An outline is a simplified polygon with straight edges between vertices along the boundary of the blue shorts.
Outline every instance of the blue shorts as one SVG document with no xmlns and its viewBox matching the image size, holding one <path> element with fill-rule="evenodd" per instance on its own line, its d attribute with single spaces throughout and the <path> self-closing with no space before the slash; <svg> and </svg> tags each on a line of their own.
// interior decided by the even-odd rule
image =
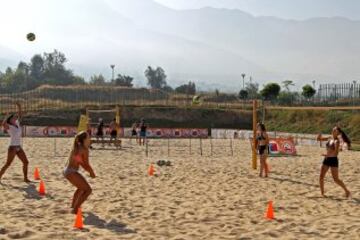
<svg viewBox="0 0 360 240">
<path fill-rule="evenodd" d="M 146 132 L 142 131 L 140 133 L 140 137 L 146 137 Z"/>
</svg>

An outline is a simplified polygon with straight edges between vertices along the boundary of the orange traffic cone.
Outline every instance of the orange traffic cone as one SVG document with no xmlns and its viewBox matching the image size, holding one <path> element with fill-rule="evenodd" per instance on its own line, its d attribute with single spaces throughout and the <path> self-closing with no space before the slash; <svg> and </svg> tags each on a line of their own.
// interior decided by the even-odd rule
<svg viewBox="0 0 360 240">
<path fill-rule="evenodd" d="M 41 179 L 39 189 L 39 194 L 42 196 L 46 195 L 45 194 L 45 186 L 43 181 Z"/>
<path fill-rule="evenodd" d="M 81 208 L 78 208 L 76 217 L 74 225 L 74 227 L 78 229 L 82 229 L 83 227 L 82 211 Z"/>
<path fill-rule="evenodd" d="M 39 169 L 37 168 L 35 168 L 34 175 L 34 179 L 36 180 L 40 180 L 40 178 Z"/>
<path fill-rule="evenodd" d="M 153 176 L 155 171 L 153 164 L 151 164 L 148 170 L 148 174 L 149 176 Z"/>
<path fill-rule="evenodd" d="M 266 217 L 267 219 L 272 220 L 276 217 L 274 217 L 273 202 L 271 201 L 269 201 L 267 210 Z"/>
</svg>

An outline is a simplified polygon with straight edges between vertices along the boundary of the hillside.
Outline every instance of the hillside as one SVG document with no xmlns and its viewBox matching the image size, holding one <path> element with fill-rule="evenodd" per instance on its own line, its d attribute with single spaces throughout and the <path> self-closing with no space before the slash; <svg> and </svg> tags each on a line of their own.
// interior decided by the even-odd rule
<svg viewBox="0 0 360 240">
<path fill-rule="evenodd" d="M 252 129 L 252 112 L 248 111 L 217 109 L 189 108 L 159 107 L 142 107 L 126 106 L 121 109 L 121 125 L 124 127 L 129 127 L 136 121 L 144 117 L 151 127 L 190 128 L 217 128 L 240 129 Z M 269 131 L 318 134 L 319 133 L 330 134 L 332 129 L 335 125 L 339 124 L 355 143 L 360 141 L 360 111 L 355 112 L 350 110 L 345 111 L 335 110 L 328 111 L 324 110 L 272 110 L 266 112 L 266 118 L 265 122 Z M 24 124 L 37 126 L 52 125 L 77 126 L 80 114 L 85 112 L 85 108 L 71 108 L 69 109 L 40 111 L 29 113 L 24 117 Z M 100 117 L 104 118 L 105 122 L 110 122 L 113 117 L 110 113 L 101 115 L 92 115 L 93 121 Z M 259 118 L 262 118 L 259 111 Z"/>
</svg>

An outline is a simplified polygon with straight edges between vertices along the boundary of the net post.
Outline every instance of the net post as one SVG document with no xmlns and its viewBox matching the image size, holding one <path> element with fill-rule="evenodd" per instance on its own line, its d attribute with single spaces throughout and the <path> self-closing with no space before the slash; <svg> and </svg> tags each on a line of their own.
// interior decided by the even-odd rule
<svg viewBox="0 0 360 240">
<path fill-rule="evenodd" d="M 252 167 L 255 171 L 257 168 L 257 156 L 255 147 L 256 145 L 256 139 L 257 115 L 257 101 L 255 100 L 253 100 L 253 139 L 252 156 Z"/>
</svg>

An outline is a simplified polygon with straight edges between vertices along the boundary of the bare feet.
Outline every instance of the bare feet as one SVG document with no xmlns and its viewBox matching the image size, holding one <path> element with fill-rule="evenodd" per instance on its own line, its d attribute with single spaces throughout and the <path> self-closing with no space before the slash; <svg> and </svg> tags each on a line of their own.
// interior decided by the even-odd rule
<svg viewBox="0 0 360 240">
<path fill-rule="evenodd" d="M 31 183 L 31 181 L 30 180 L 26 178 L 25 180 L 24 178 L 24 182 L 27 183 Z"/>
<path fill-rule="evenodd" d="M 71 213 L 76 215 L 77 213 L 77 208 L 75 211 L 74 207 L 71 211 Z"/>
</svg>

